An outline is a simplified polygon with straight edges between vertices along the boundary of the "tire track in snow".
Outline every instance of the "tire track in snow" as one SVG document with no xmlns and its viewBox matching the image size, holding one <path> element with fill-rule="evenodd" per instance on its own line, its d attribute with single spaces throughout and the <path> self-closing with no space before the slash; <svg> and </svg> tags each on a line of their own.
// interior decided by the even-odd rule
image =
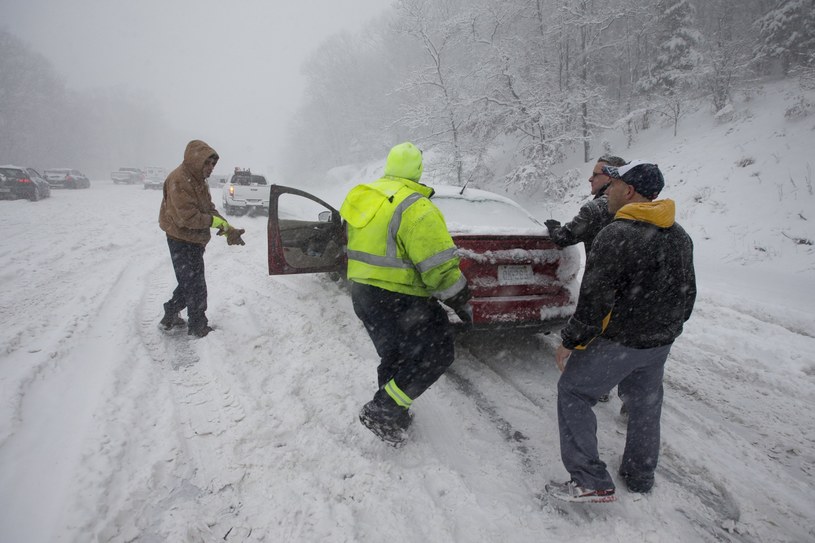
<svg viewBox="0 0 815 543">
<path fill-rule="evenodd" d="M 188 336 L 184 327 L 165 333 L 158 324 L 162 314 L 162 298 L 172 290 L 168 281 L 159 279 L 167 264 L 162 262 L 151 273 L 139 309 L 138 336 L 143 347 L 169 388 L 173 412 L 170 416 L 180 447 L 173 472 L 156 473 L 155 486 L 167 488 L 160 497 L 145 496 L 141 499 L 154 499 L 149 508 L 142 509 L 140 518 L 131 519 L 137 526 L 150 522 L 145 531 L 177 541 L 196 533 L 201 540 L 235 538 L 252 531 L 234 523 L 241 506 L 241 484 L 247 474 L 230 445 L 241 440 L 246 413 L 240 398 L 233 393 L 231 385 L 216 368 L 195 342 L 214 341 L 214 337 L 195 339 Z"/>
<path fill-rule="evenodd" d="M 551 382 L 538 381 L 540 392 L 535 392 L 535 378 L 548 371 L 524 363 L 517 357 L 534 356 L 545 359 L 541 363 L 550 364 L 557 338 L 553 336 L 537 336 L 544 349 L 543 356 L 535 351 L 532 345 L 524 347 L 517 337 L 510 335 L 501 356 L 496 356 L 491 340 L 481 345 L 477 342 L 467 348 L 467 354 L 477 364 L 482 364 L 485 370 L 478 372 L 477 379 L 464 379 L 461 389 L 488 417 L 508 442 L 512 442 L 514 436 L 522 436 L 522 442 L 511 447 L 529 476 L 537 476 L 537 466 L 544 466 L 560 459 L 556 452 L 553 457 L 538 450 L 539 439 L 529 439 L 521 423 L 507 411 L 507 405 L 514 406 L 518 402 L 530 404 L 531 408 L 543 414 L 551 413 L 553 419 L 553 436 L 557 441 L 557 422 L 555 417 L 557 373 L 551 376 Z M 740 514 L 739 505 L 723 482 L 702 485 L 699 478 L 706 471 L 674 450 L 662 457 L 656 473 L 658 484 L 655 492 L 685 495 L 689 503 L 681 510 L 682 516 L 669 521 L 689 523 L 712 541 L 729 541 L 740 542 L 755 541 L 748 535 L 738 533 Z M 625 431 L 619 429 L 614 419 L 599 403 L 596 409 L 601 457 L 614 458 L 617 462 L 610 462 L 609 469 L 613 473 L 622 451 Z M 612 518 L 620 505 L 616 504 L 599 510 L 593 505 L 563 504 L 549 498 L 541 491 L 535 495 L 542 500 L 544 507 L 579 523 L 592 522 Z M 515 391 L 499 398 L 489 398 L 477 388 L 487 380 L 492 381 L 501 380 L 506 387 L 489 387 L 490 392 L 502 388 Z M 621 482 L 618 493 L 621 502 L 639 502 L 640 496 L 626 492 Z M 461 366 L 455 364 L 448 373 L 452 375 L 454 382 L 460 380 Z M 633 521 L 639 513 L 629 506 L 625 506 Z M 526 370 L 533 372 L 534 378 L 522 373 Z"/>
</svg>

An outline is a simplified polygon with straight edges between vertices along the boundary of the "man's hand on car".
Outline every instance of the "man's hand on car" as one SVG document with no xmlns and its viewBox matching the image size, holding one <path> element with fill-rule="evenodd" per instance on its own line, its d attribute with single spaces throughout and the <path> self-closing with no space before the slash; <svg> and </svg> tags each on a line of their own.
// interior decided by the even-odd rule
<svg viewBox="0 0 815 543">
<path fill-rule="evenodd" d="M 473 311 L 472 307 L 469 303 L 465 303 L 465 304 L 454 309 L 456 314 L 462 321 L 466 325 L 472 325 L 473 319 Z"/>
<path fill-rule="evenodd" d="M 452 309 L 467 328 L 471 327 L 473 322 L 473 312 L 472 307 L 469 302 L 471 295 L 467 285 L 458 294 L 448 299 L 443 301 L 446 305 Z"/>
<path fill-rule="evenodd" d="M 557 229 L 561 227 L 561 225 L 560 221 L 552 219 L 551 219 L 544 221 L 545 226 L 549 229 L 550 232 Z"/>
</svg>

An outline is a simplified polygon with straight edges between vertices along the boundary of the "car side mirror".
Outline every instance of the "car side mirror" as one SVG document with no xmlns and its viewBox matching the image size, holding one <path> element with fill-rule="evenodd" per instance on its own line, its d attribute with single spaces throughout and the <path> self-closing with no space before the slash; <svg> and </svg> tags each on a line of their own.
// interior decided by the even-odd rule
<svg viewBox="0 0 815 543">
<path fill-rule="evenodd" d="M 318 213 L 318 220 L 321 222 L 332 222 L 333 216 L 332 211 L 328 210 Z"/>
</svg>

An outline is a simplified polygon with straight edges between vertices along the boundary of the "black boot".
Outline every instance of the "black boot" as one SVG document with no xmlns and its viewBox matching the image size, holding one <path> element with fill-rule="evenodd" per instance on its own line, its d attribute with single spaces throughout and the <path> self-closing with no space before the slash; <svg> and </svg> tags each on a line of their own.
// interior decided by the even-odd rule
<svg viewBox="0 0 815 543">
<path fill-rule="evenodd" d="M 208 325 L 208 320 L 203 311 L 191 311 L 188 307 L 188 315 L 189 319 L 188 328 L 188 335 L 195 336 L 201 338 L 206 336 L 210 332 L 214 329 Z"/>
<path fill-rule="evenodd" d="M 188 335 L 196 336 L 200 338 L 207 336 L 210 331 L 211 333 L 214 329 L 208 325 L 196 327 L 188 327 Z"/>
<path fill-rule="evenodd" d="M 172 328 L 184 326 L 187 322 L 182 318 L 180 317 L 178 313 L 165 313 L 164 317 L 161 319 L 160 324 L 165 330 L 171 330 Z"/>
<path fill-rule="evenodd" d="M 395 447 L 401 446 L 407 437 L 407 430 L 413 420 L 409 410 L 398 405 L 380 388 L 373 400 L 364 405 L 359 414 L 359 421 L 383 441 Z"/>
</svg>

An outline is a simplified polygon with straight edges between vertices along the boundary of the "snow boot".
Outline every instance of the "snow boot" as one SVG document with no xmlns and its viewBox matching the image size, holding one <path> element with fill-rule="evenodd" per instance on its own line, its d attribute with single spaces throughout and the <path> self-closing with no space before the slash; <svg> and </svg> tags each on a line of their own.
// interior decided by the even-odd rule
<svg viewBox="0 0 815 543">
<path fill-rule="evenodd" d="M 160 324 L 165 330 L 170 330 L 174 328 L 184 326 L 187 322 L 182 318 L 180 317 L 178 313 L 165 313 L 164 317 L 161 319 Z"/>
<path fill-rule="evenodd" d="M 375 395 L 373 400 L 365 404 L 358 415 L 361 423 L 383 441 L 392 446 L 397 447 L 401 446 L 407 438 L 407 430 L 412 421 L 412 416 L 408 409 L 398 406 L 388 395 L 381 390 Z"/>
<path fill-rule="evenodd" d="M 197 336 L 195 337 L 202 338 L 208 335 L 208 333 L 213 331 L 215 329 L 207 325 L 199 327 L 188 327 L 188 335 Z"/>
</svg>

